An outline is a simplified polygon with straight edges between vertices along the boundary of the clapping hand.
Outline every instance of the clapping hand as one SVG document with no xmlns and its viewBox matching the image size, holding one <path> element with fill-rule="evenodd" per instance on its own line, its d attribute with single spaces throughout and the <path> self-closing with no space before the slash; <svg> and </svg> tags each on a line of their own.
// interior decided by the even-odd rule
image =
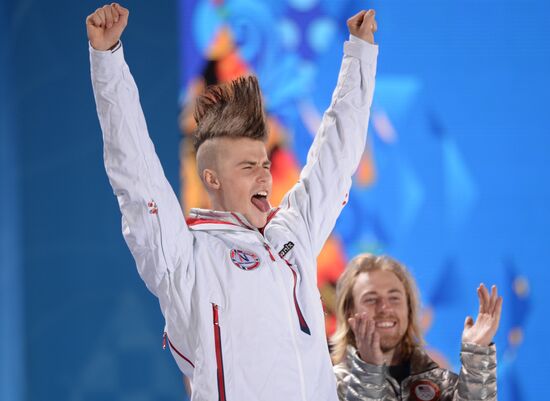
<svg viewBox="0 0 550 401">
<path fill-rule="evenodd" d="M 348 319 L 348 322 L 354 334 L 357 348 L 360 358 L 365 362 L 374 365 L 384 365 L 384 356 L 380 344 L 380 335 L 376 330 L 375 321 L 367 317 L 367 313 L 359 313 Z"/>
<path fill-rule="evenodd" d="M 490 345 L 498 328 L 501 314 L 503 298 L 498 296 L 496 286 L 492 286 L 490 295 L 487 288 L 481 283 L 477 290 L 479 301 L 479 311 L 475 323 L 472 317 L 468 316 L 465 321 L 462 337 L 462 342 L 467 343 L 473 343 L 482 346 L 486 346 Z"/>
</svg>

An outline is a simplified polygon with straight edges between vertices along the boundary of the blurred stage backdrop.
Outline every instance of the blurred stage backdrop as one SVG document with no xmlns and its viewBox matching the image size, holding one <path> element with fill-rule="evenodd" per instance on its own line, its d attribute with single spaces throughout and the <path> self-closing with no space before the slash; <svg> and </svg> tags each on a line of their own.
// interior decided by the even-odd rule
<svg viewBox="0 0 550 401">
<path fill-rule="evenodd" d="M 209 206 L 197 180 L 189 134 L 194 130 L 191 114 L 194 98 L 209 84 L 225 82 L 243 74 L 258 74 L 265 97 L 270 129 L 269 152 L 273 162 L 274 206 L 295 182 L 334 88 L 347 32 L 345 20 L 363 7 L 378 10 L 380 55 L 368 142 L 348 203 L 319 259 L 319 285 L 328 314 L 327 333 L 333 330 L 334 283 L 349 259 L 359 252 L 388 253 L 405 263 L 417 278 L 423 303 L 422 322 L 431 354 L 442 364 L 458 371 L 460 338 L 465 315 L 477 313 L 476 285 L 497 283 L 504 298 L 503 318 L 496 340 L 499 354 L 499 399 L 505 401 L 539 400 L 545 393 L 545 373 L 550 371 L 550 355 L 547 350 L 550 241 L 550 113 L 546 110 L 550 101 L 550 25 L 547 21 L 550 3 L 539 1 L 420 1 L 412 2 L 337 0 L 182 0 L 161 2 L 129 1 L 130 23 L 123 38 L 127 60 L 136 78 L 151 133 L 167 175 L 185 208 Z M 95 1 L 55 4 L 32 1 L 3 0 L 0 4 L 1 263 L 0 400 L 185 400 L 183 381 L 168 351 L 161 351 L 163 323 L 156 301 L 141 282 L 121 235 L 119 212 L 102 167 L 102 145 L 90 87 L 83 18 L 101 4 Z"/>
</svg>

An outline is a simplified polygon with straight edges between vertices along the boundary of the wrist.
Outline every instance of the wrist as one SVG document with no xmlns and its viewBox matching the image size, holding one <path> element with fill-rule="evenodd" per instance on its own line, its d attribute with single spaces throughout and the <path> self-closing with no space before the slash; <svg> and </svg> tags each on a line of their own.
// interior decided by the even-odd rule
<svg viewBox="0 0 550 401">
<path fill-rule="evenodd" d="M 91 41 L 90 40 L 90 45 L 94 50 L 99 51 L 111 51 L 115 49 L 119 43 L 119 40 L 116 40 L 114 44 L 110 45 L 111 44 L 100 44 L 94 43 Z"/>
<path fill-rule="evenodd" d="M 361 353 L 358 349 L 356 352 L 356 357 L 362 361 L 367 364 L 376 366 L 380 366 L 384 365 L 384 361 L 382 360 L 376 360 L 376 358 L 372 359 L 367 357 L 368 353 L 365 353 L 361 354 Z"/>
<path fill-rule="evenodd" d="M 111 51 L 115 49 L 118 45 L 120 41 L 118 39 L 112 46 L 107 49 L 107 50 Z"/>
</svg>

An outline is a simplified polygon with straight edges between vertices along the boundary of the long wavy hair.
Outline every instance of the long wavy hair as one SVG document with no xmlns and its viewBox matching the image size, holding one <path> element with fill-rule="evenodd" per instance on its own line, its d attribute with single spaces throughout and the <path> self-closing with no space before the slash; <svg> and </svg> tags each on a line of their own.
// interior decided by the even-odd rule
<svg viewBox="0 0 550 401">
<path fill-rule="evenodd" d="M 358 274 L 380 270 L 393 272 L 402 283 L 405 289 L 408 308 L 408 326 L 401 344 L 401 352 L 404 357 L 409 356 L 414 348 L 424 343 L 418 319 L 419 309 L 419 298 L 416 283 L 406 267 L 394 259 L 385 255 L 378 256 L 366 253 L 357 256 L 348 263 L 344 272 L 338 280 L 336 290 L 336 308 L 337 328 L 331 339 L 332 350 L 331 355 L 334 365 L 344 361 L 347 345 L 357 346 L 354 334 L 347 320 L 354 314 L 354 301 L 352 291 Z"/>
</svg>

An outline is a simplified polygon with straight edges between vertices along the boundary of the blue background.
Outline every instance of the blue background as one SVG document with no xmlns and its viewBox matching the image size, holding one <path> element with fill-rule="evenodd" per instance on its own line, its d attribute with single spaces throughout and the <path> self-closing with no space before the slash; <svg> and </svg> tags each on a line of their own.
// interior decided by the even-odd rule
<svg viewBox="0 0 550 401">
<path fill-rule="evenodd" d="M 369 139 L 378 175 L 372 187 L 356 188 L 336 230 L 346 243 L 348 256 L 367 250 L 389 253 L 406 263 L 417 277 L 425 305 L 432 308 L 435 318 L 426 340 L 446 356 L 456 370 L 463 317 L 476 311 L 475 287 L 481 282 L 498 284 L 506 298 L 497 343 L 499 350 L 499 400 L 542 400 L 550 361 L 547 345 L 550 242 L 549 134 L 550 52 L 550 4 L 545 1 L 368 1 L 301 1 L 257 2 L 254 20 L 245 0 L 226 2 L 237 15 L 245 53 L 263 82 L 270 110 L 294 127 L 293 148 L 302 162 L 310 139 L 292 111 L 301 94 L 321 111 L 327 106 L 336 78 L 347 17 L 360 8 L 374 7 L 378 11 L 380 52 L 374 112 L 391 120 L 397 140 L 383 141 L 382 130 L 373 125 Z M 91 90 L 84 20 L 101 2 L 51 2 L 2 0 L 0 4 L 0 359 L 0 400 L 184 400 L 182 380 L 170 355 L 161 348 L 163 324 L 157 303 L 138 278 L 132 259 L 121 237 L 119 212 L 102 167 L 102 144 Z M 129 1 L 130 23 L 123 37 L 126 55 L 139 87 L 151 134 L 169 179 L 178 188 L 178 98 L 201 67 L 201 37 L 217 24 L 215 17 L 207 25 L 196 10 L 203 2 L 161 2 Z M 301 21 L 299 34 L 274 43 L 265 36 L 282 20 Z M 308 24 L 321 16 L 331 21 L 308 43 Z M 268 80 L 274 71 L 296 77 L 282 93 L 282 82 Z M 515 326 L 523 331 L 523 342 L 513 348 L 506 337 Z M 528 285 L 528 292 L 511 291 L 520 276 Z M 316 45 L 315 38 L 327 38 Z"/>
</svg>

